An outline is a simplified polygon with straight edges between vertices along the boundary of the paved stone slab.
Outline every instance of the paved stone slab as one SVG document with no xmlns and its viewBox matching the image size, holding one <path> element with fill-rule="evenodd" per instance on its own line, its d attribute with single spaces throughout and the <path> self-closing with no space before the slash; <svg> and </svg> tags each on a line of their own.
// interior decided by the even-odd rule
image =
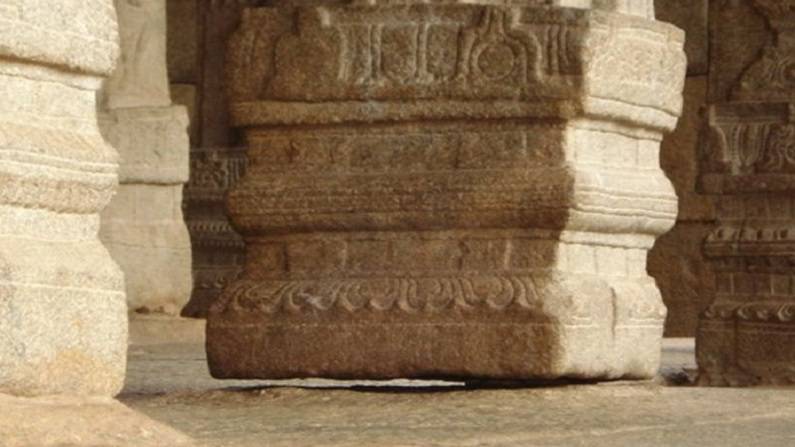
<svg viewBox="0 0 795 447">
<path fill-rule="evenodd" d="M 4 447 L 140 447 L 191 446 L 196 445 L 190 438 L 163 424 L 154 421 L 114 400 L 101 398 L 52 397 L 30 398 L 18 398 L 0 394 L 0 444 Z"/>
<path fill-rule="evenodd" d="M 132 408 L 173 427 L 210 446 L 326 447 L 381 446 L 389 447 L 468 446 L 554 446 L 745 447 L 750 445 L 790 447 L 795 441 L 795 427 L 790 423 L 795 415 L 795 389 L 729 389 L 661 386 L 661 382 L 615 382 L 598 385 L 568 385 L 498 389 L 467 389 L 461 383 L 395 382 L 390 383 L 311 381 L 245 382 L 216 381 L 208 376 L 200 343 L 131 347 L 127 388 L 121 399 Z M 694 365 L 693 339 L 669 339 L 664 342 L 663 371 L 666 381 L 691 372 Z"/>
<path fill-rule="evenodd" d="M 101 238 L 124 273 L 128 307 L 135 312 L 142 310 L 177 315 L 188 300 L 192 290 L 190 238 L 182 213 L 182 191 L 189 174 L 189 156 L 188 114 L 183 106 L 172 106 L 167 68 L 166 0 L 129 1 L 119 0 L 115 4 L 118 15 L 122 55 L 120 63 L 103 90 L 104 99 L 99 122 L 103 137 L 120 152 L 119 191 L 102 214 Z M 189 6 L 187 2 L 180 2 L 181 6 Z"/>
</svg>

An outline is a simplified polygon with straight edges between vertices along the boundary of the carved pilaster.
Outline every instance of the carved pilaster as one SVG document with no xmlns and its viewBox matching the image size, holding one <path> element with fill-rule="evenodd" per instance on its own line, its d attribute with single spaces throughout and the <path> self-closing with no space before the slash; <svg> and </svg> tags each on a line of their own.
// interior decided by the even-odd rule
<svg viewBox="0 0 795 447">
<path fill-rule="evenodd" d="M 718 225 L 705 242 L 704 250 L 716 274 L 716 295 L 713 303 L 701 317 L 697 348 L 701 383 L 713 385 L 747 385 L 763 383 L 783 384 L 795 382 L 795 261 L 795 91 L 795 79 L 789 72 L 795 64 L 790 58 L 795 3 L 791 0 L 754 0 L 755 5 L 768 19 L 773 42 L 746 71 L 729 102 L 715 104 L 710 107 L 701 163 L 701 188 L 718 198 Z"/>
</svg>

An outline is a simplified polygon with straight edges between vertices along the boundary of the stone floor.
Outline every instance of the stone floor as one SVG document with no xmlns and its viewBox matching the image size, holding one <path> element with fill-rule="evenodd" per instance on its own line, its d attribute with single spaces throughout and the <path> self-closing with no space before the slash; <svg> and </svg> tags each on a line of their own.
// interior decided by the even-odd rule
<svg viewBox="0 0 795 447">
<path fill-rule="evenodd" d="M 133 408 L 196 439 L 203 446 L 310 446 L 314 447 L 371 446 L 405 447 L 412 446 L 702 446 L 795 446 L 795 389 L 721 389 L 686 386 L 694 372 L 692 339 L 666 339 L 662 372 L 657 381 L 592 384 L 554 384 L 541 387 L 518 383 L 502 389 L 486 386 L 478 388 L 453 383 L 429 382 L 350 383 L 318 380 L 279 382 L 226 382 L 214 380 L 208 376 L 200 335 L 200 329 L 188 324 L 192 329 L 180 330 L 179 343 L 158 344 L 155 330 L 147 336 L 134 336 L 129 358 L 127 386 L 120 400 Z"/>
</svg>

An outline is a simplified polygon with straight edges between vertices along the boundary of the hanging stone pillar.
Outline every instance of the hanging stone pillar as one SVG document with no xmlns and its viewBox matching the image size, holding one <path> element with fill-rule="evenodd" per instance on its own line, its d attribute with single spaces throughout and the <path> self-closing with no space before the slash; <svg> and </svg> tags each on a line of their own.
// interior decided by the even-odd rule
<svg viewBox="0 0 795 447">
<path fill-rule="evenodd" d="M 732 93 L 730 101 L 712 105 L 708 113 L 708 133 L 703 145 L 701 186 L 704 192 L 717 195 L 718 226 L 708 238 L 703 249 L 716 275 L 716 295 L 713 303 L 701 317 L 697 341 L 697 354 L 701 383 L 714 385 L 795 384 L 795 86 L 793 53 L 795 49 L 795 1 L 753 0 L 754 5 L 767 18 L 773 37 L 759 59 L 747 68 Z"/>
<path fill-rule="evenodd" d="M 111 0 L 5 0 L 0 3 L 0 118 L 0 302 L 0 393 L 28 396 L 51 394 L 67 394 L 112 396 L 121 390 L 126 360 L 127 321 L 123 276 L 98 238 L 99 215 L 117 188 L 117 152 L 103 140 L 97 124 L 96 92 L 113 69 L 118 53 L 116 18 Z"/>
<path fill-rule="evenodd" d="M 190 242 L 182 211 L 182 189 L 188 179 L 189 121 L 184 106 L 172 106 L 166 64 L 166 21 L 165 0 L 116 0 L 121 38 L 121 62 L 104 90 L 100 124 L 104 136 L 120 153 L 120 189 L 102 216 L 101 238 L 125 273 L 127 298 L 131 311 L 177 314 L 189 299 L 192 287 Z"/>
<path fill-rule="evenodd" d="M 649 378 L 657 372 L 665 309 L 654 281 L 646 274 L 646 255 L 656 238 L 673 226 L 678 204 L 672 187 L 659 167 L 659 142 L 678 120 L 686 64 L 681 30 L 653 20 L 652 2 L 568 1 L 393 1 L 313 2 L 314 3 L 274 2 L 275 6 L 248 9 L 234 38 L 228 63 L 233 120 L 247 135 L 249 167 L 227 201 L 232 220 L 247 242 L 245 271 L 211 308 L 207 325 L 209 365 L 214 376 L 222 378 L 328 377 L 381 379 L 405 377 L 528 379 L 533 378 Z"/>
</svg>

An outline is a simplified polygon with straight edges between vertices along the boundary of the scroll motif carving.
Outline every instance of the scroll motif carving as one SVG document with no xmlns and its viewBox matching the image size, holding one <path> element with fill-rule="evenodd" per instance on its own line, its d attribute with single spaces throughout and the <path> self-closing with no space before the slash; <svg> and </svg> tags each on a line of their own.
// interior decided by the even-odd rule
<svg viewBox="0 0 795 447">
<path fill-rule="evenodd" d="M 531 278 L 515 277 L 483 276 L 467 278 L 462 277 L 440 278 L 394 278 L 354 280 L 306 281 L 239 282 L 226 291 L 231 300 L 227 305 L 227 309 L 233 311 L 253 311 L 271 314 L 283 311 L 298 312 L 308 308 L 325 311 L 337 306 L 352 313 L 367 308 L 379 311 L 386 311 L 394 308 L 404 312 L 433 312 L 453 308 L 469 310 L 484 306 L 494 310 L 504 310 L 510 307 L 526 310 L 536 309 L 540 305 L 535 291 L 536 287 Z"/>
</svg>

